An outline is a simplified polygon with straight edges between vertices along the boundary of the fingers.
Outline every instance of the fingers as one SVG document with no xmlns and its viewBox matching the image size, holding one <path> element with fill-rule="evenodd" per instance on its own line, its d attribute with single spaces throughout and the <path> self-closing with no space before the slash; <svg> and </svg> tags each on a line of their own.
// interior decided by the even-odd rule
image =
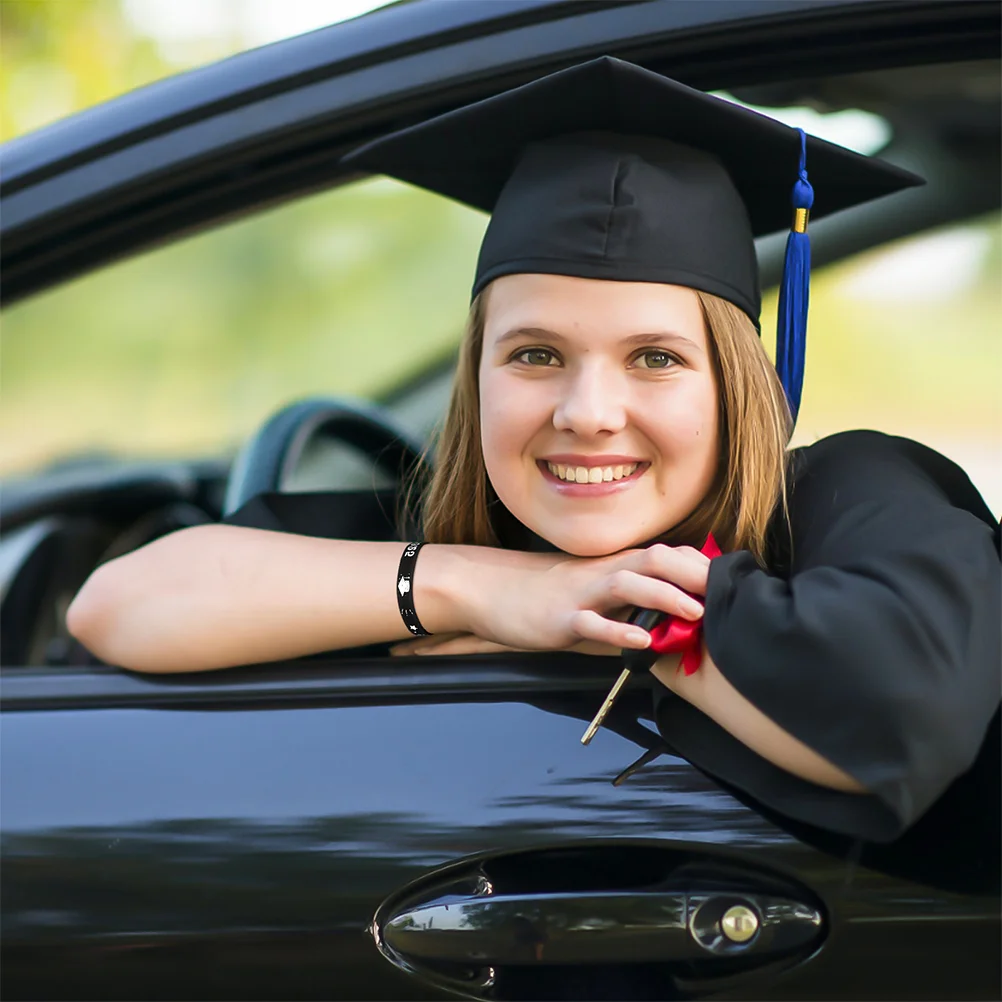
<svg viewBox="0 0 1002 1002">
<path fill-rule="evenodd" d="M 608 576 L 605 583 L 606 596 L 603 604 L 613 607 L 632 606 L 657 610 L 691 620 L 699 619 L 703 614 L 703 605 L 676 585 L 635 571 L 621 569 Z"/>
<path fill-rule="evenodd" d="M 669 582 L 688 592 L 699 595 L 705 594 L 710 561 L 708 557 L 691 547 L 672 547 L 662 544 L 655 544 L 643 550 L 631 552 L 620 568 Z"/>
<path fill-rule="evenodd" d="M 472 635 L 466 635 L 445 642 L 432 648 L 422 651 L 423 654 L 433 654 L 437 656 L 499 653 L 514 651 L 520 649 L 510 647 Z"/>
<path fill-rule="evenodd" d="M 425 637 L 403 641 L 392 646 L 389 651 L 391 656 L 410 656 L 423 653 L 447 640 L 462 636 L 463 634 L 452 633 Z"/>
<path fill-rule="evenodd" d="M 594 656 L 614 657 L 619 655 L 623 645 L 613 645 L 590 640 L 581 640 L 567 649 L 569 651 Z"/>
<path fill-rule="evenodd" d="M 603 617 L 593 610 L 580 610 L 572 615 L 570 624 L 575 633 L 584 640 L 618 649 L 627 648 L 643 649 L 649 646 L 651 642 L 650 634 L 643 629 Z"/>
<path fill-rule="evenodd" d="M 437 656 L 460 655 L 487 653 L 498 653 L 517 649 L 483 639 L 471 634 L 446 634 L 399 643 L 390 649 L 391 656 L 433 655 Z"/>
</svg>

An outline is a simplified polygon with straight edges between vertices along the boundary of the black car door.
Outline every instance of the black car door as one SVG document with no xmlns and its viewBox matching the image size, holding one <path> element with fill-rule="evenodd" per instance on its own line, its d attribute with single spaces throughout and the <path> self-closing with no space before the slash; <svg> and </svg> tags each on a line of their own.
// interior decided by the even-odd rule
<svg viewBox="0 0 1002 1002">
<path fill-rule="evenodd" d="M 651 694 L 639 683 L 588 748 L 580 735 L 617 666 L 606 659 L 539 655 L 446 659 L 320 659 L 203 675 L 149 678 L 109 669 L 7 671 L 3 680 L 3 990 L 5 998 L 448 998 L 457 994 L 487 998 L 882 998 L 997 997 L 999 990 L 999 905 L 987 873 L 970 864 L 927 866 L 921 860 L 957 848 L 928 842 L 890 854 L 799 830 L 740 801 L 662 746 L 647 719 Z"/>
</svg>

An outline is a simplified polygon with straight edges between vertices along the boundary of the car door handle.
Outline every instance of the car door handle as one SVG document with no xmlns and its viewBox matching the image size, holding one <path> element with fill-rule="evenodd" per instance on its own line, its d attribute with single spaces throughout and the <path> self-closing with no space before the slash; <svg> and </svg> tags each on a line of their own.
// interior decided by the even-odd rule
<svg viewBox="0 0 1002 1002">
<path fill-rule="evenodd" d="M 402 956 L 418 961 L 480 965 L 595 964 L 688 961 L 740 954 L 766 962 L 809 943 L 821 932 L 822 916 L 813 906 L 775 895 L 693 889 L 650 892 L 602 891 L 451 896 L 407 908 L 386 921 L 381 931 L 387 946 Z"/>
</svg>

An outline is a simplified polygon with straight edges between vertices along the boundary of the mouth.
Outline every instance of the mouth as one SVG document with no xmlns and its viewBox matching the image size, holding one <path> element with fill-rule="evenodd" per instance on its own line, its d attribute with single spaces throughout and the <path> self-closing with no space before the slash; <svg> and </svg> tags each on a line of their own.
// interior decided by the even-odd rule
<svg viewBox="0 0 1002 1002">
<path fill-rule="evenodd" d="M 642 464 L 638 462 L 601 466 L 587 466 L 559 464 L 546 461 L 547 471 L 562 481 L 581 484 L 593 484 L 620 481 L 633 475 Z"/>
<path fill-rule="evenodd" d="M 602 494 L 628 486 L 637 480 L 649 467 L 651 463 L 644 461 L 610 462 L 606 464 L 587 464 L 563 463 L 546 460 L 538 460 L 537 464 L 546 479 L 568 493 L 586 495 Z"/>
</svg>

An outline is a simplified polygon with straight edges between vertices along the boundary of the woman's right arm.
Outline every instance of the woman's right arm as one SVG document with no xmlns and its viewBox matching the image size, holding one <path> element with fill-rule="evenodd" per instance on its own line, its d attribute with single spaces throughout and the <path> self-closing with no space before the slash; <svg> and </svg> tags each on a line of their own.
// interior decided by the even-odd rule
<svg viewBox="0 0 1002 1002">
<path fill-rule="evenodd" d="M 394 588 L 403 543 L 334 540 L 226 525 L 205 525 L 178 531 L 96 569 L 68 609 L 67 624 L 71 634 L 105 662 L 134 670 L 152 672 L 197 671 L 293 658 L 335 649 L 402 640 L 410 636 L 400 617 Z M 414 577 L 414 603 L 423 626 L 433 634 L 472 634 L 508 646 L 529 649 L 564 649 L 584 639 L 615 646 L 647 647 L 649 635 L 614 618 L 625 606 L 642 605 L 697 619 L 703 609 L 679 588 L 699 590 L 706 577 L 706 558 L 694 550 L 657 546 L 604 558 L 580 559 L 561 554 L 537 554 L 477 546 L 428 544 L 421 550 Z"/>
<path fill-rule="evenodd" d="M 68 630 L 92 652 L 106 662 L 139 671 L 168 672 L 204 670 L 284 659 L 341 648 L 398 640 L 409 636 L 398 611 L 394 588 L 402 543 L 331 540 L 227 525 L 205 525 L 178 531 L 95 569 L 66 613 Z M 416 609 L 425 628 L 438 633 L 465 628 L 456 596 L 472 547 L 426 546 L 420 554 L 416 576 Z"/>
</svg>

